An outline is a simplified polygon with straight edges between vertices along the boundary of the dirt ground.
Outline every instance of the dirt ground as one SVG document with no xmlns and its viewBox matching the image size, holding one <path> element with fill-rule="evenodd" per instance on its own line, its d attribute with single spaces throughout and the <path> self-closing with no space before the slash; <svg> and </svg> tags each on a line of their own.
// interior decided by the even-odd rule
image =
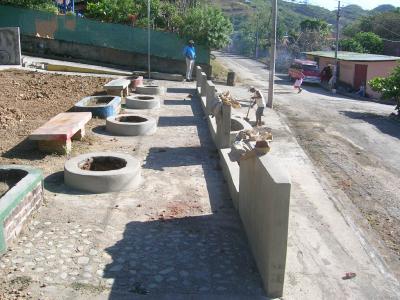
<svg viewBox="0 0 400 300">
<path fill-rule="evenodd" d="M 69 110 L 77 101 L 86 96 L 102 92 L 102 86 L 110 79 L 104 78 L 74 76 L 24 71 L 22 70 L 8 70 L 0 72 L 0 134 L 1 138 L 0 147 L 0 163 L 24 163 L 19 159 L 33 158 L 37 152 L 32 148 L 33 144 L 25 139 L 34 130 L 43 124 L 52 117 L 59 113 Z"/>
</svg>

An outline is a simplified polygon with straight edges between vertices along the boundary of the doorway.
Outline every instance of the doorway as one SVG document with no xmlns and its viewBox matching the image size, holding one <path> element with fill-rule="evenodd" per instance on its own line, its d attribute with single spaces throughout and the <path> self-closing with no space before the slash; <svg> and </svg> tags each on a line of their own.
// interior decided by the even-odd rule
<svg viewBox="0 0 400 300">
<path fill-rule="evenodd" d="M 356 64 L 355 65 L 354 77 L 353 86 L 355 90 L 359 90 L 361 84 L 366 84 L 367 77 L 368 65 Z"/>
</svg>

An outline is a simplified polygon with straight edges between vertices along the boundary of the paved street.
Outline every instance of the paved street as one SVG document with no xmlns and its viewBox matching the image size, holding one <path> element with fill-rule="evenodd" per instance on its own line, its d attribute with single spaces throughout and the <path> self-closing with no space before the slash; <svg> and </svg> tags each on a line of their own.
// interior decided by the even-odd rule
<svg viewBox="0 0 400 300">
<path fill-rule="evenodd" d="M 291 228 L 289 239 L 303 236 L 296 231 L 302 218 L 326 225 L 335 213 L 326 209 L 325 205 L 332 205 L 339 214 L 335 217 L 344 220 L 349 230 L 353 232 L 369 257 L 383 274 L 400 278 L 399 264 L 400 226 L 399 180 L 400 166 L 399 154 L 400 150 L 400 122 L 389 118 L 390 113 L 394 111 L 394 106 L 367 101 L 355 100 L 338 95 L 333 95 L 316 86 L 304 85 L 304 91 L 300 94 L 296 94 L 286 76 L 277 77 L 275 109 L 307 156 L 312 163 L 312 175 L 307 174 L 306 165 L 303 170 L 295 170 L 293 165 L 288 165 L 293 180 L 293 196 L 296 200 L 300 197 L 307 209 L 300 209 L 292 207 Z M 263 64 L 241 57 L 216 53 L 218 60 L 236 73 L 244 86 L 253 85 L 260 88 L 267 94 L 268 72 Z M 338 243 L 345 247 L 351 242 L 338 232 L 341 228 L 333 226 L 320 230 L 328 230 L 327 234 L 336 236 L 336 241 L 327 239 L 321 231 L 314 237 L 308 237 L 310 242 L 314 241 L 315 245 L 306 250 L 310 256 L 319 256 L 324 244 L 336 251 L 331 243 Z M 274 136 L 280 137 L 283 133 L 274 127 L 275 120 L 272 112 L 268 110 L 266 116 L 266 125 L 273 128 Z M 291 251 L 289 247 L 287 279 L 291 280 Z M 288 162 L 286 156 L 291 155 L 289 150 L 282 158 L 283 165 Z M 348 270 L 354 269 L 356 263 L 349 260 Z M 355 259 L 358 254 L 351 251 L 346 253 Z M 315 200 L 310 207 L 307 198 Z M 309 247 L 306 243 L 298 241 L 305 248 Z M 316 195 L 320 187 L 323 194 Z M 312 209 L 321 210 L 318 214 Z M 326 196 L 328 202 L 323 201 Z M 316 241 L 320 238 L 325 241 Z M 321 265 L 322 270 L 327 269 Z"/>
</svg>

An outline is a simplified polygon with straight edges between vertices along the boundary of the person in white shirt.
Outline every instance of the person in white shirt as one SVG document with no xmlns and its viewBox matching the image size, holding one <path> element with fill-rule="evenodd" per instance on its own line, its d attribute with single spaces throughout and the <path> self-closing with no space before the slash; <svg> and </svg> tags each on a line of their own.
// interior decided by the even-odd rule
<svg viewBox="0 0 400 300">
<path fill-rule="evenodd" d="M 260 90 L 257 89 L 253 87 L 252 87 L 248 90 L 254 95 L 250 98 L 255 101 L 253 103 L 252 101 L 251 107 L 252 107 L 256 104 L 257 104 L 256 117 L 256 126 L 261 126 L 262 124 L 261 117 L 263 116 L 263 112 L 266 105 L 266 103 L 265 99 Z"/>
</svg>

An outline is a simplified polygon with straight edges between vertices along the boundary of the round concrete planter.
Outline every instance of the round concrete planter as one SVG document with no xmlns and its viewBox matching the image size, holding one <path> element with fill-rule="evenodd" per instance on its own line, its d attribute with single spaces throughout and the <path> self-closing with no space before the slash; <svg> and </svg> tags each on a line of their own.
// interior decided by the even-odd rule
<svg viewBox="0 0 400 300">
<path fill-rule="evenodd" d="M 159 108 L 160 106 L 160 98 L 154 95 L 133 95 L 126 98 L 126 107 L 132 109 L 148 109 Z"/>
<path fill-rule="evenodd" d="M 110 133 L 117 135 L 124 136 L 133 136 L 150 135 L 155 133 L 157 127 L 156 120 L 153 118 L 132 114 L 124 114 L 122 115 L 114 116 L 107 118 L 106 123 L 106 130 Z"/>
<path fill-rule="evenodd" d="M 149 95 L 160 95 L 164 92 L 162 87 L 155 85 L 146 85 L 142 86 L 137 86 L 136 89 L 136 93 L 140 94 Z"/>
<path fill-rule="evenodd" d="M 127 154 L 102 152 L 91 153 L 80 155 L 69 160 L 65 163 L 64 170 L 64 181 L 67 186 L 80 190 L 93 193 L 104 193 L 131 190 L 137 187 L 140 183 L 141 175 L 140 164 L 138 160 Z"/>
</svg>

